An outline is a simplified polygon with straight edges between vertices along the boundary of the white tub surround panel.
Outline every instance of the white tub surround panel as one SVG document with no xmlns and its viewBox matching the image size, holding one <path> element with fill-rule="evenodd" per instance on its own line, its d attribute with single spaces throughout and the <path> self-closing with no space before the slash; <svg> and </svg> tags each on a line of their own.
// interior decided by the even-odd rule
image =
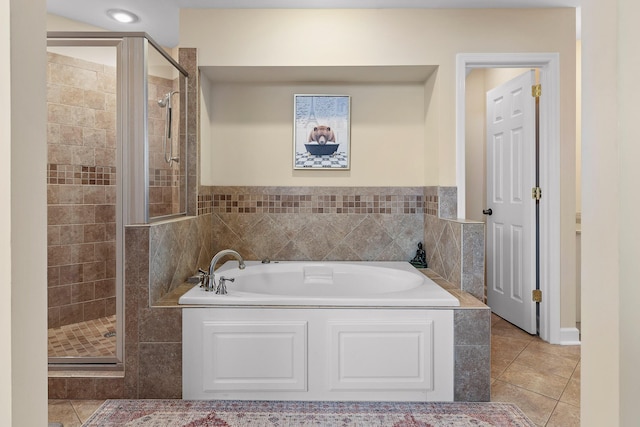
<svg viewBox="0 0 640 427">
<path fill-rule="evenodd" d="M 195 399 L 372 401 L 381 400 L 404 401 L 454 401 L 453 309 L 399 310 L 386 309 L 284 308 L 256 307 L 252 308 L 184 308 L 183 313 L 183 399 Z"/>
</svg>

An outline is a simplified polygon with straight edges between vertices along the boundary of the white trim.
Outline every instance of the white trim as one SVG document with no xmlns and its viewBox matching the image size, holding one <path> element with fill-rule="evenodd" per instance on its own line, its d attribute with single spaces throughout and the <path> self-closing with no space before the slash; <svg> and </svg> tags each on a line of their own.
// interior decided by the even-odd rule
<svg viewBox="0 0 640 427">
<path fill-rule="evenodd" d="M 559 60 L 559 53 L 461 53 L 456 56 L 456 173 L 458 201 L 458 218 L 466 218 L 465 193 L 465 102 L 466 94 L 465 79 L 468 68 L 522 68 L 531 67 L 540 69 L 540 79 L 543 89 L 543 95 L 540 99 L 540 111 L 541 115 L 540 128 L 540 185 L 543 190 L 543 197 L 540 204 L 540 243 L 541 247 L 540 272 L 540 286 L 544 296 L 544 302 L 540 306 L 540 336 L 543 340 L 553 343 L 561 343 L 560 318 L 560 154 L 559 91 L 560 87 Z"/>
<path fill-rule="evenodd" d="M 575 328 L 561 328 L 560 333 L 560 345 L 581 345 L 580 338 L 580 333 L 578 329 L 574 327 Z"/>
</svg>

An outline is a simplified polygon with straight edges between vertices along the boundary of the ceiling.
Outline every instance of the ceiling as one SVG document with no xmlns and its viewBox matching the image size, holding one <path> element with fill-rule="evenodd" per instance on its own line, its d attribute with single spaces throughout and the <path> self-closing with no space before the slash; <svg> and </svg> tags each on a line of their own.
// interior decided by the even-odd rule
<svg viewBox="0 0 640 427">
<path fill-rule="evenodd" d="M 47 9 L 50 13 L 95 26 L 111 31 L 140 31 L 148 33 L 152 38 L 165 47 L 176 47 L 179 42 L 179 8 L 233 8 L 237 9 L 250 8 L 267 8 L 318 9 L 323 8 L 340 9 L 417 8 L 534 8 L 557 7 L 580 7 L 582 0 L 114 0 L 47 0 Z M 112 20 L 106 15 L 106 11 L 113 8 L 126 9 L 136 14 L 140 19 L 136 24 L 122 24 Z"/>
</svg>

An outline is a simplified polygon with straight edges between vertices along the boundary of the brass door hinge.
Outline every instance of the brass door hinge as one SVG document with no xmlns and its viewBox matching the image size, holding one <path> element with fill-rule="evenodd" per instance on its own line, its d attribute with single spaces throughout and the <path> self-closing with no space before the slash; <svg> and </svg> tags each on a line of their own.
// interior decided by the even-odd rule
<svg viewBox="0 0 640 427">
<path fill-rule="evenodd" d="M 533 302 L 537 302 L 538 303 L 542 302 L 542 291 L 539 289 L 537 289 L 532 291 L 532 298 Z"/>
<path fill-rule="evenodd" d="M 542 191 L 540 187 L 533 187 L 532 190 L 532 199 L 536 200 L 540 200 L 542 196 Z"/>
<path fill-rule="evenodd" d="M 537 98 L 541 96 L 541 84 L 535 84 L 537 85 L 532 85 L 532 97 Z"/>
</svg>

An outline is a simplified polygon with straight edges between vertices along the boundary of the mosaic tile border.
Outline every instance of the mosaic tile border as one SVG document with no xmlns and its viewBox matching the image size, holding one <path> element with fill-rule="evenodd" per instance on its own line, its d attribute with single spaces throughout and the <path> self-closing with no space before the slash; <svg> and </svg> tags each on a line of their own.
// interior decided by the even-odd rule
<svg viewBox="0 0 640 427">
<path fill-rule="evenodd" d="M 180 185 L 180 171 L 176 170 L 162 169 L 153 169 L 153 168 L 149 170 L 149 185 L 155 187 L 176 187 Z"/>
<path fill-rule="evenodd" d="M 65 164 L 61 164 L 47 163 L 47 184 L 76 185 L 116 185 L 116 167 L 112 166 L 92 166 Z"/>
<path fill-rule="evenodd" d="M 335 188 L 283 187 L 261 189 L 257 187 L 253 191 L 249 188 L 213 187 L 210 194 L 198 194 L 198 214 L 219 213 L 259 213 L 282 214 L 300 213 L 323 214 L 387 214 L 391 215 L 425 213 L 425 208 L 430 212 L 437 212 L 437 196 L 423 196 L 421 187 L 407 193 L 406 188 L 346 188 L 340 191 Z"/>
<path fill-rule="evenodd" d="M 424 196 L 425 200 L 425 204 L 424 213 L 428 215 L 435 216 L 439 215 L 438 214 L 438 209 L 439 199 L 437 195 L 426 195 Z"/>
</svg>

